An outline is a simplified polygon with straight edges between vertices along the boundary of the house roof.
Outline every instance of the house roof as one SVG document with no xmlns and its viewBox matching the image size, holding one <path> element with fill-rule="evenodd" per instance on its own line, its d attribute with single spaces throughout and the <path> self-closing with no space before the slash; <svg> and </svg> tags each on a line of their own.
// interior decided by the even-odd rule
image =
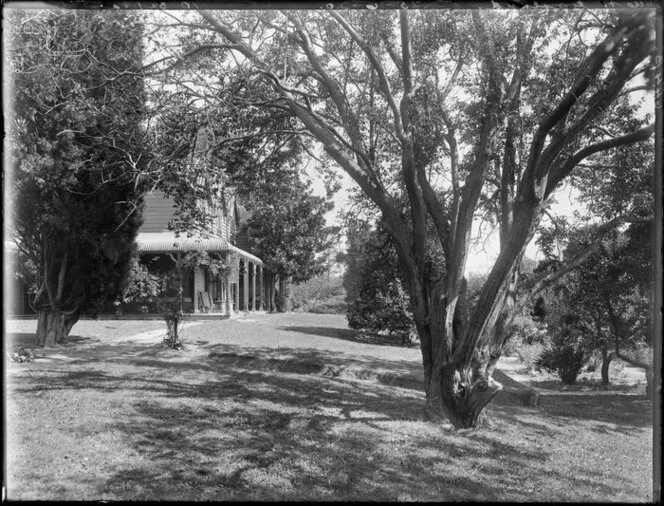
<svg viewBox="0 0 664 506">
<path fill-rule="evenodd" d="M 167 231 L 165 232 L 139 232 L 136 239 L 138 253 L 158 253 L 184 251 L 199 251 L 222 252 L 230 251 L 238 254 L 242 257 L 258 265 L 264 265 L 262 261 L 257 257 L 233 245 L 227 240 L 217 236 L 203 237 L 199 235 L 194 235 L 189 237 L 184 234 L 177 238 L 174 231 Z"/>
</svg>

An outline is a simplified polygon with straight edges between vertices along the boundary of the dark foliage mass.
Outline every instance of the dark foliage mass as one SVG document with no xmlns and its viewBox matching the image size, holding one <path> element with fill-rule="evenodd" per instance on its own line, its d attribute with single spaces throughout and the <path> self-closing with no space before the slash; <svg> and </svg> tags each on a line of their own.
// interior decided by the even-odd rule
<svg viewBox="0 0 664 506">
<path fill-rule="evenodd" d="M 63 340 L 81 314 L 96 314 L 106 302 L 115 298 L 121 290 L 131 258 L 133 240 L 141 222 L 142 188 L 135 178 L 148 162 L 149 152 L 144 142 L 144 103 L 143 82 L 135 73 L 142 64 L 142 26 L 133 17 L 117 12 L 63 11 L 11 11 L 7 25 L 9 76 L 15 99 L 10 117 L 12 124 L 10 131 L 13 190 L 11 197 L 13 225 L 24 269 L 21 273 L 30 288 L 32 304 L 40 316 L 37 343 L 43 345 Z"/>
<path fill-rule="evenodd" d="M 349 249 L 345 256 L 347 268 L 344 278 L 344 288 L 346 289 L 347 315 L 349 326 L 355 329 L 398 336 L 403 344 L 410 343 L 414 333 L 414 325 L 411 308 L 398 265 L 397 257 L 388 235 L 383 229 L 373 230 L 366 224 L 358 223 L 349 232 Z"/>
</svg>

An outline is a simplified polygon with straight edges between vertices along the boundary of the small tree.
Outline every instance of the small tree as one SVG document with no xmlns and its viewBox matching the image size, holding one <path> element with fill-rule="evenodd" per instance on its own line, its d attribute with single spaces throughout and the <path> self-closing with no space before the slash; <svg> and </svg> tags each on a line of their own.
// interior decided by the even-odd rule
<svg viewBox="0 0 664 506">
<path fill-rule="evenodd" d="M 175 349 L 183 349 L 184 341 L 181 332 L 181 324 L 193 310 L 193 306 L 185 305 L 183 289 L 185 275 L 198 268 L 205 268 L 215 276 L 228 272 L 231 268 L 220 258 L 204 251 L 197 251 L 168 256 L 172 263 L 165 269 L 151 269 L 150 260 L 142 264 L 136 256 L 132 260 L 130 274 L 123 293 L 122 302 L 133 302 L 141 305 L 150 306 L 162 315 L 166 324 L 166 335 L 163 342 L 170 348 Z"/>
<path fill-rule="evenodd" d="M 552 304 L 555 309 L 551 311 L 548 327 L 551 334 L 551 340 L 536 362 L 537 366 L 553 372 L 557 372 L 563 383 L 568 384 L 573 384 L 584 366 L 591 356 L 593 349 L 586 339 L 588 327 L 579 315 L 570 312 L 567 306 L 563 304 L 558 305 Z"/>
<path fill-rule="evenodd" d="M 259 256 L 279 280 L 278 293 L 275 303 L 278 311 L 288 311 L 290 307 L 290 289 L 288 285 L 291 281 L 297 283 L 305 281 L 325 271 L 326 259 L 322 253 L 331 247 L 334 236 L 339 229 L 326 225 L 325 215 L 334 206 L 324 198 L 312 195 L 310 185 L 301 181 L 298 176 L 281 180 L 277 189 L 272 185 L 258 184 L 247 204 L 250 214 L 242 229 L 246 235 L 252 252 Z"/>
</svg>

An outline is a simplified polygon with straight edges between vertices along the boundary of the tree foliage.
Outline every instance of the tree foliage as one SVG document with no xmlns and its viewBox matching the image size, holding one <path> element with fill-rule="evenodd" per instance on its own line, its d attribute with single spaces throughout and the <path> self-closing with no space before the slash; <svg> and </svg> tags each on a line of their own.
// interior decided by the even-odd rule
<svg viewBox="0 0 664 506">
<path fill-rule="evenodd" d="M 14 237 L 23 258 L 24 274 L 31 292 L 31 301 L 39 315 L 36 344 L 47 345 L 64 340 L 80 314 L 96 314 L 105 302 L 114 299 L 122 287 L 132 253 L 132 244 L 141 220 L 143 186 L 137 183 L 137 175 L 144 170 L 151 152 L 145 140 L 143 81 L 135 74 L 142 65 L 142 26 L 134 17 L 118 12 L 8 10 L 7 28 L 9 80 L 14 97 L 9 133 L 12 192 L 10 204 Z"/>
<path fill-rule="evenodd" d="M 609 384 L 608 369 L 613 358 L 623 358 L 630 362 L 630 355 L 639 355 L 644 348 L 652 347 L 653 333 L 652 320 L 653 316 L 652 239 L 652 227 L 650 223 L 634 223 L 624 231 L 616 230 L 606 236 L 584 265 L 577 270 L 567 275 L 563 283 L 548 290 L 545 304 L 548 327 L 553 333 L 554 348 L 572 345 L 577 350 L 582 350 L 586 360 L 593 350 L 602 354 L 602 379 L 604 384 Z M 563 255 L 574 256 L 578 249 L 588 249 L 588 235 L 582 230 L 575 233 Z M 633 359 L 651 375 L 652 364 L 645 360 Z M 552 265 L 562 261 L 554 258 L 542 263 L 542 269 L 553 269 Z"/>
<path fill-rule="evenodd" d="M 396 251 L 421 344 L 429 415 L 447 417 L 456 427 L 474 426 L 481 410 L 502 388 L 491 378 L 515 310 L 522 302 L 516 299 L 521 258 L 559 188 L 581 163 L 612 149 L 650 139 L 654 127 L 638 116 L 627 98 L 637 77 L 651 72 L 654 62 L 654 10 L 636 9 L 622 12 L 581 10 L 513 11 L 412 11 L 405 8 L 398 11 L 200 11 L 179 25 L 196 43 L 196 57 L 216 51 L 207 62 L 232 67 L 252 81 L 268 86 L 270 99 L 260 107 L 288 109 L 305 135 L 316 140 L 327 156 L 346 172 L 378 210 Z M 500 235 L 500 253 L 472 308 L 468 303 L 464 275 L 475 218 L 497 225 Z M 433 243 L 442 251 L 444 277 L 436 278 L 427 263 Z M 622 215 L 597 227 L 598 235 L 630 218 Z M 533 284 L 535 292 L 565 273 L 551 273 Z M 193 48 L 161 63 L 167 67 L 188 59 Z"/>
<path fill-rule="evenodd" d="M 306 140 L 292 112 L 274 102 L 265 83 L 257 81 L 243 71 L 229 67 L 222 72 L 210 63 L 210 58 L 218 57 L 219 48 L 210 47 L 208 53 L 198 55 L 152 77 L 151 93 L 160 170 L 152 174 L 153 183 L 174 200 L 177 210 L 173 226 L 177 231 L 207 230 L 214 215 L 212 207 L 198 205 L 202 201 L 221 201 L 228 203 L 233 196 L 237 197 L 241 211 L 241 227 L 239 233 L 247 239 L 250 250 L 261 258 L 269 269 L 282 280 L 304 281 L 322 272 L 324 260 L 321 255 L 330 245 L 337 230 L 326 225 L 325 214 L 333 208 L 330 198 L 338 186 L 323 161 L 310 169 L 324 178 L 327 195 L 321 198 L 314 194 L 304 162 L 308 149 Z M 189 48 L 191 35 L 186 33 L 180 38 Z M 191 75 L 197 76 L 199 81 L 192 86 Z"/>
<path fill-rule="evenodd" d="M 333 207 L 322 198 L 306 194 L 302 184 L 291 188 L 296 191 L 280 192 L 276 198 L 264 198 L 252 205 L 251 217 L 247 220 L 245 229 L 248 236 L 252 251 L 262 258 L 270 270 L 283 278 L 290 277 L 295 283 L 305 281 L 324 271 L 326 259 L 319 254 L 327 250 L 332 244 L 334 228 L 326 225 L 325 212 Z M 298 186 L 302 191 L 298 192 Z"/>
<path fill-rule="evenodd" d="M 414 334 L 414 325 L 408 297 L 405 290 L 395 251 L 385 230 L 372 230 L 368 223 L 358 222 L 350 226 L 348 232 L 348 250 L 344 256 L 347 268 L 344 277 L 347 307 L 346 314 L 350 328 L 377 333 L 386 333 L 400 338 L 402 344 L 409 344 Z"/>
<path fill-rule="evenodd" d="M 578 201 L 583 208 L 576 211 L 571 219 L 555 219 L 550 226 L 542 230 L 538 241 L 545 258 L 537 268 L 540 273 L 560 272 L 562 266 L 577 263 L 580 267 L 564 276 L 561 286 L 550 289 L 544 309 L 548 314 L 551 305 L 560 306 L 555 312 L 580 318 L 584 327 L 578 345 L 599 353 L 602 359 L 602 383 L 609 384 L 609 364 L 617 356 L 646 369 L 647 378 L 651 379 L 651 359 L 636 358 L 652 345 L 653 225 L 650 218 L 654 204 L 653 185 L 654 164 L 653 145 L 641 143 L 624 146 L 584 163 L 572 177 L 578 192 Z M 615 223 L 627 215 L 631 223 L 617 228 L 593 225 L 591 219 L 602 218 L 606 224 Z M 553 315 L 547 314 L 547 319 L 551 321 Z M 580 258 L 584 263 L 573 262 Z"/>
</svg>

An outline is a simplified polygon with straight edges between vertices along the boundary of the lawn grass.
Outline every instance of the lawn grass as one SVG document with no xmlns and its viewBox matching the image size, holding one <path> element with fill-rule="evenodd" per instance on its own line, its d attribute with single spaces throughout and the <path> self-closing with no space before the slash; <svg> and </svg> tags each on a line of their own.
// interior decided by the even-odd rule
<svg viewBox="0 0 664 506">
<path fill-rule="evenodd" d="M 486 423 L 477 431 L 451 432 L 422 419 L 422 388 L 407 373 L 418 367 L 417 350 L 358 343 L 340 321 L 315 315 L 279 316 L 239 322 L 209 322 L 191 329 L 186 351 L 165 350 L 159 343 L 97 342 L 55 350 L 68 361 L 49 360 L 49 352 L 33 363 L 7 364 L 7 498 L 15 500 L 183 500 L 572 501 L 650 501 L 652 490 L 652 416 L 649 401 L 632 391 L 548 391 L 537 408 L 515 405 L 506 398 L 490 406 Z"/>
</svg>

